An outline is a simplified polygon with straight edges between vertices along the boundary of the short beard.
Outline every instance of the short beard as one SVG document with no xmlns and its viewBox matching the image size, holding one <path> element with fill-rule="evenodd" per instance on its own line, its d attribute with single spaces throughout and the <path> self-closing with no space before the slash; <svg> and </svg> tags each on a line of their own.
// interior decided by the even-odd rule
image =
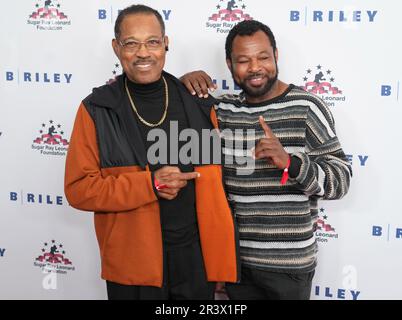
<svg viewBox="0 0 402 320">
<path fill-rule="evenodd" d="M 258 98 L 263 96 L 269 92 L 277 81 L 278 79 L 278 74 L 279 72 L 278 67 L 276 61 L 275 62 L 276 72 L 274 77 L 272 78 L 268 78 L 268 80 L 264 86 L 260 88 L 253 88 L 246 85 L 245 82 L 238 83 L 235 79 L 233 75 L 233 68 L 231 69 L 232 77 L 236 85 L 242 89 L 246 95 L 247 96 L 254 98 Z M 257 74 L 253 75 L 250 76 L 252 76 L 259 75 Z"/>
</svg>

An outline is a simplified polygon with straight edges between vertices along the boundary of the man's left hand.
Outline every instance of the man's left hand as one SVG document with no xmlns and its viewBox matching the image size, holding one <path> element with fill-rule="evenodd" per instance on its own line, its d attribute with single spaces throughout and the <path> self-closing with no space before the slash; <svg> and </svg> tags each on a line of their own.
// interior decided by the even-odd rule
<svg viewBox="0 0 402 320">
<path fill-rule="evenodd" d="M 213 81 L 211 77 L 205 72 L 201 70 L 190 72 L 180 77 L 181 81 L 190 92 L 193 96 L 197 94 L 199 98 L 208 98 L 209 91 L 213 92 L 217 89 L 217 85 Z"/>
<path fill-rule="evenodd" d="M 284 149 L 278 138 L 276 137 L 270 128 L 266 123 L 263 117 L 259 116 L 259 121 L 263 129 L 265 134 L 265 138 L 260 139 L 255 148 L 253 152 L 255 159 L 262 159 L 264 158 L 268 159 L 269 163 L 274 165 L 279 169 L 283 169 L 287 167 L 289 155 Z"/>
</svg>

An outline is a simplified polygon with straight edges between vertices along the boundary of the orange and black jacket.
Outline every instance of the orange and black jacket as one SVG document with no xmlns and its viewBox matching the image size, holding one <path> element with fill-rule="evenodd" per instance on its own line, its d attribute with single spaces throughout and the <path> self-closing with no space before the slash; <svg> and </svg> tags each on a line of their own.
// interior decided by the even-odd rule
<svg viewBox="0 0 402 320">
<path fill-rule="evenodd" d="M 71 206 L 80 210 L 94 212 L 95 228 L 100 249 L 103 279 L 123 284 L 161 287 L 163 278 L 162 236 L 158 198 L 155 194 L 147 161 L 145 147 L 124 90 L 124 74 L 113 83 L 95 89 L 81 104 L 76 117 L 66 161 L 65 182 L 65 194 Z M 194 165 L 194 170 L 200 173 L 201 177 L 195 180 L 196 209 L 201 245 L 208 281 L 237 282 L 239 273 L 238 244 L 234 218 L 227 200 L 222 180 L 221 166 L 213 164 Z M 200 133 L 202 129 L 213 128 L 212 122 L 216 124 L 215 112 L 207 115 L 177 79 L 165 72 L 164 77 L 170 77 L 178 86 L 190 127 Z"/>
</svg>

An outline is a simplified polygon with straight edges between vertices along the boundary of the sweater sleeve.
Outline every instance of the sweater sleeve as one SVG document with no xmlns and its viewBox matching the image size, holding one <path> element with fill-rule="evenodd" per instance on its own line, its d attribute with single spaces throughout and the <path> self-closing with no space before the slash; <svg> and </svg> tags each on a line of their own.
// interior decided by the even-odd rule
<svg viewBox="0 0 402 320">
<path fill-rule="evenodd" d="M 323 101 L 315 97 L 309 100 L 309 109 L 306 121 L 306 145 L 305 152 L 299 152 L 292 154 L 292 158 L 295 157 L 299 159 L 300 169 L 296 177 L 292 178 L 298 183 L 298 187 L 307 195 L 321 197 L 328 200 L 333 199 L 339 199 L 346 195 L 348 191 L 352 174 L 352 170 L 338 139 L 336 135 L 334 119 L 330 111 Z"/>
<path fill-rule="evenodd" d="M 91 117 L 83 104 L 81 104 L 76 117 L 66 160 L 65 175 L 65 195 L 70 205 L 79 210 L 101 212 L 122 212 L 136 209 L 157 200 L 157 197 L 153 189 L 151 176 L 151 172 L 147 171 L 139 171 L 134 167 L 128 167 L 117 174 L 109 175 L 103 174 L 100 165 L 95 126 Z"/>
</svg>

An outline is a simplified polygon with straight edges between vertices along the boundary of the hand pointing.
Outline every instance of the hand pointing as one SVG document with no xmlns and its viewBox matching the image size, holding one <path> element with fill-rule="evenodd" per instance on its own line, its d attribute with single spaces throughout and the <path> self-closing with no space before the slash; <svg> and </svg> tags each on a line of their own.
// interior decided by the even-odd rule
<svg viewBox="0 0 402 320">
<path fill-rule="evenodd" d="M 275 135 L 262 116 L 260 116 L 259 119 L 260 124 L 265 134 L 265 138 L 260 139 L 255 148 L 254 152 L 255 159 L 261 159 L 266 158 L 268 161 L 279 169 L 283 169 L 287 167 L 289 155 L 284 149 L 278 138 Z"/>
</svg>

